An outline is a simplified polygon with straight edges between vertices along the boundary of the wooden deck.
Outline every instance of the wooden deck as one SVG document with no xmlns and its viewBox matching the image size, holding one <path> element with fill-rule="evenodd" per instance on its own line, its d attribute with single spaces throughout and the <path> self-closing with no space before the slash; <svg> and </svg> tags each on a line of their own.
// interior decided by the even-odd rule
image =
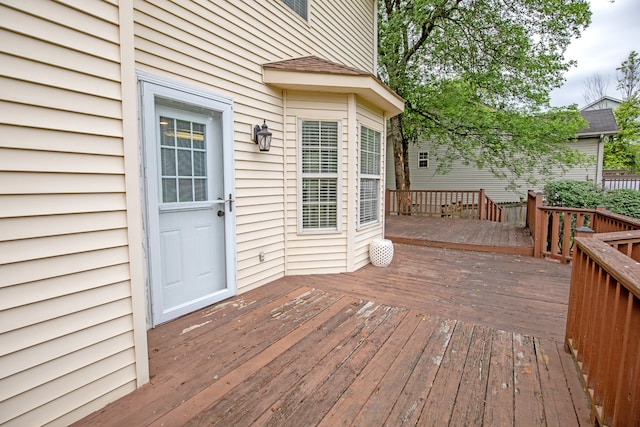
<svg viewBox="0 0 640 427">
<path fill-rule="evenodd" d="M 513 225 L 488 221 L 482 221 L 475 219 L 457 219 L 394 215 L 385 217 L 386 237 L 394 242 L 433 247 L 522 255 L 532 256 L 534 248 L 533 239 L 526 228 Z"/>
<path fill-rule="evenodd" d="M 568 265 L 520 256 L 440 249 L 396 244 L 393 263 L 387 268 L 366 267 L 354 273 L 287 277 L 149 331 L 149 350 L 152 379 L 149 384 L 82 420 L 78 425 L 339 426 L 419 425 L 458 426 L 567 426 L 590 425 L 587 403 L 572 361 L 562 346 L 570 269 Z"/>
</svg>

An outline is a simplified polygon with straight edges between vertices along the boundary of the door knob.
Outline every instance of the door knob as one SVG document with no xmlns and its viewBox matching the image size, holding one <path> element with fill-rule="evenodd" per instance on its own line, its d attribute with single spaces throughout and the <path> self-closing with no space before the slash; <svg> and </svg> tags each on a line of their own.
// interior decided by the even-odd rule
<svg viewBox="0 0 640 427">
<path fill-rule="evenodd" d="M 225 212 L 221 210 L 220 209 L 217 213 L 218 218 L 219 217 L 223 217 L 225 214 Z"/>
</svg>

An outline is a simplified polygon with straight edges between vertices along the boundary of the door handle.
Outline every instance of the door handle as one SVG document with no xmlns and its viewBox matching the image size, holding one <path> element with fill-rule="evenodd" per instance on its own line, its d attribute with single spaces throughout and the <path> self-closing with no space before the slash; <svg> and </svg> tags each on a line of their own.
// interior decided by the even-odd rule
<svg viewBox="0 0 640 427">
<path fill-rule="evenodd" d="M 233 210 L 233 203 L 234 201 L 232 197 L 233 196 L 232 193 L 229 193 L 229 199 L 228 197 L 229 207 L 229 211 L 232 212 Z"/>
<path fill-rule="evenodd" d="M 222 210 L 220 210 L 217 212 L 217 216 L 219 217 L 223 217 L 225 214 L 226 213 Z"/>
</svg>

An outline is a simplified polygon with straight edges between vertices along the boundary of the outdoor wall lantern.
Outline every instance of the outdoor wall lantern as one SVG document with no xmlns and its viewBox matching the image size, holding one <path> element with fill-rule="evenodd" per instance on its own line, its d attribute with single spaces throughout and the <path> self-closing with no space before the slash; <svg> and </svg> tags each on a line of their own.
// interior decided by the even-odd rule
<svg viewBox="0 0 640 427">
<path fill-rule="evenodd" d="M 254 126 L 254 141 L 258 146 L 260 151 L 267 152 L 270 150 L 270 146 L 272 137 L 272 133 L 268 130 L 268 126 L 266 125 L 266 121 L 265 119 L 262 126 L 258 125 Z"/>
</svg>

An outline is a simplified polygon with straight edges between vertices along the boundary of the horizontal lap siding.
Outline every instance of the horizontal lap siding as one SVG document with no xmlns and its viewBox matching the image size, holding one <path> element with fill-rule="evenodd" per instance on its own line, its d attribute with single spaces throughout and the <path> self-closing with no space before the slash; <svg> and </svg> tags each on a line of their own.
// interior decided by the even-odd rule
<svg viewBox="0 0 640 427">
<path fill-rule="evenodd" d="M 123 157 L 118 7 L 108 2 L 67 0 L 59 3 L 44 1 L 5 1 L 0 8 L 0 112 L 0 278 L 0 424 L 35 425 L 51 422 L 64 424 L 103 405 L 103 401 L 135 389 L 136 381 Z"/>
<path fill-rule="evenodd" d="M 286 151 L 286 208 L 287 258 L 287 274 L 337 273 L 346 271 L 347 227 L 354 227 L 347 220 L 348 202 L 347 195 L 348 175 L 350 166 L 348 162 L 348 128 L 347 95 L 310 94 L 306 93 L 292 92 L 287 94 Z M 307 232 L 299 233 L 300 208 L 298 202 L 299 183 L 298 179 L 299 149 L 299 123 L 300 119 L 315 120 L 340 121 L 341 127 L 341 151 L 339 160 L 341 173 L 340 192 L 341 202 L 339 214 L 340 232 Z"/>
<path fill-rule="evenodd" d="M 135 1 L 135 30 L 136 66 L 142 70 L 169 77 L 190 86 L 232 98 L 234 105 L 234 138 L 238 288 L 242 292 L 281 277 L 288 271 L 313 272 L 320 268 L 315 257 L 307 256 L 317 244 L 340 248 L 322 256 L 334 271 L 345 270 L 345 233 L 327 242 L 325 236 L 318 240 L 315 236 L 295 237 L 306 241 L 307 247 L 294 248 L 289 255 L 285 255 L 285 234 L 297 236 L 297 213 L 295 209 L 295 182 L 291 188 L 290 173 L 295 170 L 295 159 L 288 158 L 285 170 L 283 108 L 282 91 L 262 84 L 262 64 L 275 61 L 312 55 L 373 72 L 374 64 L 374 2 L 370 0 L 347 2 L 332 0 L 310 2 L 310 18 L 308 22 L 300 18 L 280 0 L 225 2 L 213 2 L 205 0 L 158 0 L 153 3 Z M 253 127 L 265 118 L 273 135 L 272 147 L 269 153 L 259 153 L 251 139 Z M 309 114 L 315 118 L 326 108 L 334 118 L 334 105 L 321 103 L 324 95 L 318 94 L 321 100 L 313 105 Z M 341 97 L 339 110 L 346 110 L 346 97 Z M 343 201 L 346 196 L 346 173 L 343 177 Z M 260 262 L 260 253 L 264 253 L 264 261 Z M 270 23 L 266 32 L 264 21 Z M 287 200 L 292 196 L 294 205 Z M 285 185 L 288 196 L 285 200 Z"/>
<path fill-rule="evenodd" d="M 328 8 L 323 1 L 310 1 L 312 14 L 312 34 L 319 40 L 317 49 L 319 50 L 320 55 L 337 62 L 347 64 L 375 74 L 374 64 L 376 52 L 375 47 L 375 2 L 368 0 L 355 0 L 349 1 L 331 0 L 326 3 L 332 3 L 335 8 Z"/>
<path fill-rule="evenodd" d="M 358 126 L 366 126 L 381 133 L 381 154 L 383 161 L 381 165 L 380 190 L 379 222 L 376 224 L 368 224 L 362 227 L 358 226 L 355 238 L 355 252 L 354 256 L 355 270 L 367 265 L 370 261 L 369 254 L 369 245 L 373 239 L 379 239 L 384 237 L 383 231 L 384 219 L 384 199 L 385 177 L 385 169 L 386 165 L 384 161 L 386 154 L 384 120 L 383 113 L 376 108 L 368 104 L 360 102 L 357 108 Z M 358 186 L 356 194 L 359 194 L 359 181 Z M 356 208 L 359 212 L 359 202 Z M 358 129 L 358 135 L 360 135 L 360 129 Z"/>
</svg>

